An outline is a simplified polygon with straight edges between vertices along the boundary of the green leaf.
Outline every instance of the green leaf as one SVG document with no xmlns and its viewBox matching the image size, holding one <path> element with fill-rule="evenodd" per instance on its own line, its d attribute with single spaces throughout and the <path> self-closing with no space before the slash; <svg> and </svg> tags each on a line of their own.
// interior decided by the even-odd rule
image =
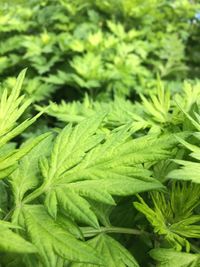
<svg viewBox="0 0 200 267">
<path fill-rule="evenodd" d="M 33 123 L 37 120 L 37 118 L 44 112 L 41 112 L 32 118 L 28 119 L 27 119 L 20 124 L 16 126 L 17 121 L 31 103 L 30 99 L 23 101 L 24 97 L 25 96 L 20 96 L 21 89 L 24 79 L 26 71 L 26 69 L 24 69 L 19 75 L 17 78 L 16 83 L 9 96 L 6 88 L 4 91 L 1 97 L 0 106 L 0 144 L 0 148 L 10 140 L 18 135 L 22 132 Z"/>
<path fill-rule="evenodd" d="M 143 180 L 139 178 L 130 178 L 123 176 L 125 177 L 117 178 L 102 179 L 99 183 L 99 180 L 87 181 L 82 181 L 70 184 L 68 188 L 71 188 L 76 192 L 83 196 L 91 199 L 97 201 L 107 204 L 111 205 L 115 204 L 114 200 L 110 197 L 112 196 L 110 195 L 123 196 L 133 195 L 137 193 L 142 192 L 149 190 L 161 190 L 165 188 L 165 187 L 161 185 L 158 181 L 152 178 L 147 178 Z"/>
<path fill-rule="evenodd" d="M 15 125 L 15 123 L 20 116 L 21 116 L 24 111 L 30 104 L 30 100 L 28 100 L 22 104 L 23 96 L 19 97 L 23 81 L 25 76 L 26 70 L 23 70 L 19 75 L 18 77 L 15 85 L 9 96 L 7 90 L 4 90 L 2 96 L 1 95 L 0 108 L 0 134 L 1 138 L 3 136 L 11 130 L 12 130 Z"/>
<path fill-rule="evenodd" d="M 120 243 L 111 237 L 102 233 L 94 238 L 87 241 L 88 244 L 101 254 L 104 259 L 106 264 L 103 266 L 110 267 L 115 267 L 117 266 L 122 267 L 127 267 L 125 266 L 132 267 L 139 267 L 138 263 L 136 261 L 129 251 L 124 248 Z M 77 264 L 75 263 L 70 265 L 70 267 L 91 267 L 95 265 L 85 264 Z"/>
<path fill-rule="evenodd" d="M 75 222 L 69 217 L 61 213 L 60 215 L 60 212 L 57 216 L 56 221 L 61 227 L 70 233 L 78 239 L 84 240 L 84 237 L 82 232 Z"/>
<path fill-rule="evenodd" d="M 195 184 L 187 184 L 173 183 L 168 195 L 158 192 L 151 193 L 151 198 L 153 202 L 153 208 L 151 208 L 146 204 L 142 198 L 138 196 L 141 203 L 133 202 L 136 209 L 145 215 L 147 219 L 152 225 L 155 233 L 161 235 L 168 241 L 170 245 L 174 247 L 178 250 L 181 250 L 182 247 L 186 247 L 186 251 L 190 251 L 190 242 L 185 238 L 200 238 L 200 228 L 199 224 L 200 220 L 200 215 L 195 213 L 195 209 L 199 204 L 200 187 Z"/>
<path fill-rule="evenodd" d="M 6 229 L 7 225 L 5 224 L 0 223 L 0 251 L 2 252 L 6 252 L 25 253 L 35 253 L 37 252 L 36 247 L 27 241 L 17 234 L 7 228 Z"/>
<path fill-rule="evenodd" d="M 42 135 L 38 137 L 37 137 L 18 149 L 17 149 L 10 151 L 6 154 L 1 156 L 0 159 L 0 178 L 3 178 L 10 175 L 17 167 L 16 165 L 19 159 L 20 159 L 23 157 L 31 150 L 43 139 L 48 136 L 49 136 L 49 133 L 46 133 Z"/>
<path fill-rule="evenodd" d="M 150 256 L 158 262 L 160 267 L 198 267 L 200 263 L 200 256 L 197 254 L 193 254 L 181 252 L 178 252 L 172 249 L 157 248 L 159 249 L 154 249 L 150 251 Z"/>
<path fill-rule="evenodd" d="M 176 169 L 170 172 L 167 176 L 170 179 L 180 180 L 187 181 L 191 181 L 195 183 L 200 184 L 200 163 L 188 161 L 180 160 L 174 160 L 174 162 L 180 165 L 181 165 L 180 169 Z"/>
<path fill-rule="evenodd" d="M 49 216 L 44 207 L 40 205 L 28 205 L 23 208 L 23 214 L 25 221 L 26 227 L 29 235 L 32 242 L 37 248 L 42 261 L 44 266 L 51 267 L 56 267 L 57 256 L 71 261 L 91 263 L 94 264 L 101 265 L 102 261 L 95 251 L 88 245 L 83 242 L 78 240 L 71 234 L 67 231 L 59 224 Z"/>
<path fill-rule="evenodd" d="M 69 215 L 78 222 L 98 228 L 98 222 L 95 213 L 90 207 L 88 199 L 93 200 L 110 205 L 115 205 L 112 195 L 124 196 L 131 195 L 149 190 L 163 190 L 164 186 L 158 181 L 150 177 L 151 173 L 142 166 L 142 163 L 151 162 L 158 160 L 167 158 L 170 154 L 166 151 L 167 143 L 170 147 L 174 140 L 172 139 L 168 142 L 169 136 L 165 137 L 161 140 L 157 139 L 153 136 L 144 137 L 133 140 L 130 137 L 129 126 L 124 127 L 120 130 L 112 133 L 103 140 L 103 135 L 95 134 L 103 118 L 96 116 L 83 121 L 74 128 L 70 125 L 63 129 L 56 138 L 52 151 L 50 160 L 44 159 L 41 162 L 41 168 L 44 179 L 44 183 L 37 189 L 25 198 L 23 202 L 27 203 L 44 193 L 45 197 L 44 203 L 50 215 L 56 218 L 58 209 L 64 210 Z"/>
<path fill-rule="evenodd" d="M 160 190 L 164 188 L 160 182 L 150 177 L 151 173 L 140 164 L 147 162 L 153 162 L 159 159 L 167 158 L 169 154 L 165 149 L 167 146 L 168 141 L 164 142 L 164 149 L 162 149 L 162 141 L 156 140 L 154 136 L 149 136 L 142 138 L 131 140 L 130 136 L 131 134 L 128 130 L 129 127 L 124 127 L 118 132 L 113 131 L 104 141 L 102 135 L 95 134 L 103 117 L 93 117 L 82 122 L 73 128 L 70 124 L 56 137 L 52 151 L 50 160 L 44 159 L 41 162 L 41 168 L 44 178 L 44 183 L 37 189 L 23 200 L 26 204 L 44 193 L 46 194 L 45 205 L 49 213 L 55 218 L 57 213 L 58 208 L 64 210 L 77 221 L 94 227 L 98 227 L 96 216 L 91 208 L 87 198 L 110 205 L 115 205 L 112 195 L 118 195 L 123 196 L 132 195 L 137 193 L 155 189 Z"/>
<path fill-rule="evenodd" d="M 56 179 L 60 177 L 63 173 L 77 165 L 82 159 L 87 151 L 91 149 L 101 141 L 102 137 L 95 134 L 104 116 L 97 116 L 99 117 L 94 117 L 90 119 L 86 120 L 78 125 L 74 128 L 70 125 L 66 126 L 57 137 L 52 151 L 51 158 L 50 166 L 49 167 L 48 180 Z"/>
<path fill-rule="evenodd" d="M 47 197 L 45 201 L 45 205 L 50 214 L 54 217 L 56 217 L 57 209 L 58 202 L 61 209 L 62 210 L 63 209 L 68 212 L 68 214 L 73 216 L 73 217 L 76 221 L 85 223 L 95 227 L 98 227 L 98 223 L 97 219 L 95 215 L 90 208 L 89 204 L 85 199 L 81 197 L 69 187 L 65 186 L 55 188 L 52 192 L 50 191 L 48 192 Z M 52 205 L 55 205 L 55 206 L 52 207 Z M 56 205 L 54 203 L 55 200 Z M 51 199 L 54 198 L 54 200 Z"/>
<path fill-rule="evenodd" d="M 16 171 L 12 173 L 10 180 L 10 182 L 12 186 L 13 191 L 15 200 L 15 204 L 18 205 L 22 200 L 24 195 L 27 191 L 36 187 L 40 181 L 39 178 L 39 166 L 38 166 L 41 155 L 45 156 L 46 155 L 50 152 L 52 135 L 50 133 L 46 133 L 44 134 L 39 136 L 28 142 L 27 142 L 20 148 L 19 152 L 26 151 L 25 156 L 24 155 L 20 161 L 19 160 L 19 165 Z"/>
<path fill-rule="evenodd" d="M 21 133 L 37 120 L 43 113 L 44 112 L 41 112 L 39 113 L 32 118 L 31 119 L 27 119 L 23 122 L 17 126 L 13 129 L 3 136 L 2 137 L 0 140 L 0 147 L 4 145 L 9 141 Z"/>
</svg>

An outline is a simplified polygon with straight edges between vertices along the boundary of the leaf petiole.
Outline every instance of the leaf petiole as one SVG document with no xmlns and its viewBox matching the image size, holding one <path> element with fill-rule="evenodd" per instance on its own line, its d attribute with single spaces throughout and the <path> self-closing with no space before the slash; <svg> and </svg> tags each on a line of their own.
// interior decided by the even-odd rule
<svg viewBox="0 0 200 267">
<path fill-rule="evenodd" d="M 97 229 L 95 229 L 91 227 L 80 227 L 81 230 L 84 236 L 85 237 L 89 237 L 97 235 L 103 233 L 111 233 L 126 234 L 137 235 L 146 234 L 150 234 L 146 232 L 141 230 L 129 228 L 117 227 L 109 226 L 111 227 L 101 227 Z"/>
</svg>

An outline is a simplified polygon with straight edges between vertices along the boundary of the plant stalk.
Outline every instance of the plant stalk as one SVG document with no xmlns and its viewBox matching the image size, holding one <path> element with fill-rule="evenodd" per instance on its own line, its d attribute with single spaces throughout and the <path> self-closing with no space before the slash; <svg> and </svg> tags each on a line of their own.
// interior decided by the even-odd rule
<svg viewBox="0 0 200 267">
<path fill-rule="evenodd" d="M 146 232 L 136 229 L 128 228 L 118 227 L 114 227 L 110 226 L 112 227 L 101 227 L 97 229 L 95 229 L 91 227 L 80 227 L 81 230 L 84 236 L 85 237 L 89 237 L 94 236 L 98 234 L 105 233 L 111 233 L 126 234 L 137 235 L 146 234 L 150 234 Z"/>
</svg>

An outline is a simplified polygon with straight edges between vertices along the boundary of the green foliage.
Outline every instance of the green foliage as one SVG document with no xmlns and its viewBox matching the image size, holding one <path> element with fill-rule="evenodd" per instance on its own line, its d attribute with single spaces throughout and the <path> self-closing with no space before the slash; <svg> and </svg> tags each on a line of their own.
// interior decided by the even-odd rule
<svg viewBox="0 0 200 267">
<path fill-rule="evenodd" d="M 101 234 L 96 237 L 92 239 L 89 240 L 88 243 L 92 247 L 102 255 L 106 263 L 105 266 L 115 267 L 116 266 L 124 266 L 137 267 L 139 266 L 130 253 L 122 246 L 116 241 L 112 238 L 107 235 L 106 235 Z M 89 267 L 92 265 L 84 264 L 73 264 L 69 266 L 76 267 Z"/>
<path fill-rule="evenodd" d="M 76 101 L 66 103 L 63 99 L 60 104 L 50 102 L 48 108 L 39 106 L 37 106 L 38 111 L 43 111 L 47 114 L 56 118 L 60 122 L 66 122 L 77 123 L 85 119 L 105 111 L 107 114 L 103 122 L 105 128 L 112 129 L 129 124 L 133 133 L 134 132 L 141 131 L 150 129 L 159 131 L 172 132 L 181 131 L 184 127 L 184 130 L 190 130 L 190 127 L 186 123 L 184 114 L 181 110 L 181 108 L 188 112 L 192 109 L 195 103 L 199 103 L 200 97 L 200 83 L 198 82 L 194 84 L 190 82 L 185 82 L 181 91 L 177 93 L 172 93 L 166 88 L 164 88 L 164 84 L 158 79 L 156 90 L 150 95 L 140 95 L 142 101 L 133 103 L 129 100 L 125 100 L 124 98 L 117 97 L 112 101 L 107 102 L 105 101 L 94 101 L 86 94 L 82 102 Z"/>
<path fill-rule="evenodd" d="M 54 220 L 49 216 L 45 210 L 44 206 L 36 205 L 29 206 L 25 206 L 22 211 L 24 218 L 28 234 L 30 238 L 33 243 L 37 248 L 42 262 L 44 266 L 56 266 L 59 257 L 72 261 L 87 262 L 100 265 L 104 262 L 100 258 L 91 247 L 84 243 L 78 240 L 72 235 L 65 230 L 68 230 L 60 226 L 58 222 L 57 225 Z"/>
<path fill-rule="evenodd" d="M 37 251 L 36 247 L 30 243 L 25 240 L 21 237 L 9 229 L 10 228 L 15 228 L 15 226 L 12 226 L 12 224 L 9 225 L 9 223 L 4 221 L 0 221 L 0 251 L 6 252 L 25 253 L 36 253 Z"/>
<path fill-rule="evenodd" d="M 172 184 L 172 188 L 170 190 L 169 195 L 164 195 L 164 193 L 152 193 L 151 196 L 154 208 L 152 209 L 147 205 L 140 196 L 139 199 L 141 203 L 135 202 L 134 205 L 139 211 L 143 213 L 154 228 L 154 232 L 162 236 L 178 250 L 181 250 L 182 247 L 186 247 L 187 252 L 190 250 L 190 245 L 186 238 L 200 238 L 200 227 L 198 224 L 200 221 L 200 216 L 195 214 L 194 210 L 200 203 L 200 187 L 196 185 L 178 184 Z"/>
<path fill-rule="evenodd" d="M 143 104 L 132 104 L 127 102 L 132 113 L 128 111 L 117 120 L 113 118 L 119 113 L 118 105 L 124 106 L 126 101 L 118 98 L 111 104 L 92 102 L 86 97 L 84 102 L 63 106 L 72 112 L 75 106 L 75 118 L 79 115 L 82 119 L 71 119 L 75 124 L 69 123 L 62 129 L 58 128 L 29 138 L 16 149 L 14 144 L 9 141 L 18 135 L 37 119 L 39 115 L 16 124 L 16 122 L 30 104 L 30 100 L 24 100 L 20 95 L 20 91 L 24 77 L 26 71 L 22 71 L 18 77 L 16 84 L 10 94 L 4 91 L 1 97 L 1 108 L 3 116 L 7 116 L 6 121 L 2 120 L 0 141 L 1 147 L 0 154 L 1 158 L 0 165 L 2 182 L 0 186 L 2 198 L 0 205 L 1 217 L 0 226 L 1 236 L 0 240 L 1 262 L 6 266 L 70 266 L 139 266 L 137 255 L 127 248 L 126 241 L 114 235 L 134 235 L 143 238 L 139 242 L 145 242 L 151 250 L 153 239 L 143 217 L 143 223 L 138 224 L 141 219 L 135 216 L 131 225 L 118 226 L 120 215 L 116 216 L 120 200 L 139 194 L 151 195 L 152 209 L 139 195 L 140 203 L 134 202 L 135 209 L 131 212 L 144 214 L 152 225 L 156 234 L 161 237 L 156 239 L 161 247 L 174 248 L 165 252 L 175 253 L 174 261 L 178 260 L 180 250 L 186 248 L 187 253 L 183 253 L 184 259 L 196 263 L 199 258 L 195 255 L 190 257 L 189 250 L 198 251 L 195 239 L 200 238 L 198 207 L 199 209 L 199 186 L 195 184 L 182 183 L 162 184 L 158 176 L 158 164 L 162 173 L 166 175 L 166 180 L 173 177 L 173 172 L 168 174 L 163 163 L 176 156 L 179 149 L 174 147 L 180 142 L 198 155 L 198 148 L 183 140 L 191 133 L 183 131 L 185 114 L 191 122 L 184 127 L 190 131 L 199 125 L 188 113 L 182 113 L 182 118 L 176 125 L 169 116 L 175 116 L 170 112 L 173 107 L 175 113 L 182 112 L 166 94 L 162 86 L 158 87 L 157 96 L 152 96 L 150 101 L 142 95 Z M 140 114 L 144 114 L 143 120 L 148 124 L 149 131 L 145 133 L 142 127 L 138 128 L 141 135 L 137 135 L 131 118 L 140 118 Z M 187 92 L 192 89 L 187 84 L 185 92 L 179 96 L 179 100 L 183 98 L 182 107 L 189 111 L 193 106 L 193 94 L 186 98 Z M 159 249 L 154 249 L 150 254 L 152 258 L 162 262 L 159 253 Z M 165 111 L 168 116 L 159 117 L 154 108 Z M 81 117 L 79 113 L 85 104 L 86 108 Z M 105 105 L 104 112 L 99 112 L 101 105 Z M 169 131 L 174 126 L 176 135 Z M 136 107 L 140 107 L 140 111 L 136 114 Z M 87 105 L 92 105 L 89 113 Z"/>
<path fill-rule="evenodd" d="M 193 64 L 196 69 L 195 73 L 200 72 L 195 59 L 198 49 L 196 37 L 198 31 L 199 21 L 195 19 L 195 14 L 200 6 L 188 0 L 164 1 L 155 0 L 147 1 L 132 1 L 128 0 L 108 1 L 81 0 L 71 1 L 61 0 L 57 1 L 49 0 L 41 1 L 32 0 L 26 1 L 4 1 L 1 8 L 0 19 L 0 74 L 7 86 L 12 88 L 17 69 L 29 66 L 27 85 L 25 91 L 34 101 L 40 101 L 50 97 L 55 90 L 64 89 L 65 97 L 69 98 L 78 93 L 80 97 L 86 92 L 94 98 L 103 99 L 111 97 L 113 94 L 119 96 L 132 96 L 135 91 L 140 93 L 155 88 L 157 73 L 168 83 L 172 79 L 176 79 L 178 83 L 184 78 L 199 77 L 193 74 Z M 189 61 L 188 54 L 195 55 Z M 69 87 L 75 92 L 69 94 Z"/>
<path fill-rule="evenodd" d="M 159 266 L 164 267 L 171 267 L 175 266 L 180 267 L 190 267 L 190 266 L 194 267 L 198 267 L 200 262 L 199 259 L 199 255 L 192 254 L 188 253 L 182 253 L 174 251 L 171 249 L 155 249 L 151 251 L 150 254 L 154 259 L 160 262 Z"/>
<path fill-rule="evenodd" d="M 199 5 L 196 1 L 122 0 L 98 1 L 86 0 L 49 0 L 11 1 L 7 0 L 2 3 L 0 11 L 0 75 L 2 79 L 0 86 L 0 267 L 140 267 L 164 266 L 169 267 L 198 267 L 200 263 L 200 150 L 199 146 L 200 117 L 199 113 L 200 93 L 200 84 L 198 80 L 182 80 L 198 77 L 198 34 L 199 16 L 197 12 Z M 25 81 L 24 79 L 27 65 L 29 69 Z M 24 69 L 16 78 L 19 69 Z"/>
<path fill-rule="evenodd" d="M 190 151 L 193 152 L 188 155 L 193 159 L 193 161 L 179 160 L 175 160 L 176 163 L 181 165 L 181 168 L 179 169 L 174 170 L 168 174 L 169 178 L 172 178 L 177 180 L 181 179 L 182 180 L 191 181 L 195 183 L 200 183 L 200 162 L 199 164 L 200 156 L 200 149 L 198 144 L 191 144 L 181 139 L 178 139 L 181 144 Z M 194 126 L 194 127 L 199 131 L 194 133 L 194 135 L 199 141 L 200 122 L 200 118 L 199 114 L 195 113 L 197 121 L 187 114 L 186 114 L 188 118 Z"/>
</svg>

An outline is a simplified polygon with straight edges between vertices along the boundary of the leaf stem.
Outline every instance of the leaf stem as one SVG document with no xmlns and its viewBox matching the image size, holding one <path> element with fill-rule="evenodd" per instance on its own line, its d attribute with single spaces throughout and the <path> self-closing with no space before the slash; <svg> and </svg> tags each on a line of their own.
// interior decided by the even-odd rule
<svg viewBox="0 0 200 267">
<path fill-rule="evenodd" d="M 112 227 L 101 227 L 97 229 L 91 228 L 93 227 L 80 227 L 81 230 L 84 236 L 85 237 L 89 237 L 94 236 L 101 233 L 114 233 L 129 234 L 133 235 L 150 234 L 146 232 L 141 230 L 129 228 L 118 227 L 114 227 L 110 226 Z"/>
<path fill-rule="evenodd" d="M 15 209 L 16 208 L 12 208 L 5 216 L 3 219 L 5 221 L 9 220 L 11 218 L 12 214 Z"/>
<path fill-rule="evenodd" d="M 28 195 L 24 198 L 23 203 L 24 204 L 28 203 L 32 201 L 38 197 L 45 192 L 46 186 L 46 184 L 42 184 L 40 187 Z"/>
</svg>

